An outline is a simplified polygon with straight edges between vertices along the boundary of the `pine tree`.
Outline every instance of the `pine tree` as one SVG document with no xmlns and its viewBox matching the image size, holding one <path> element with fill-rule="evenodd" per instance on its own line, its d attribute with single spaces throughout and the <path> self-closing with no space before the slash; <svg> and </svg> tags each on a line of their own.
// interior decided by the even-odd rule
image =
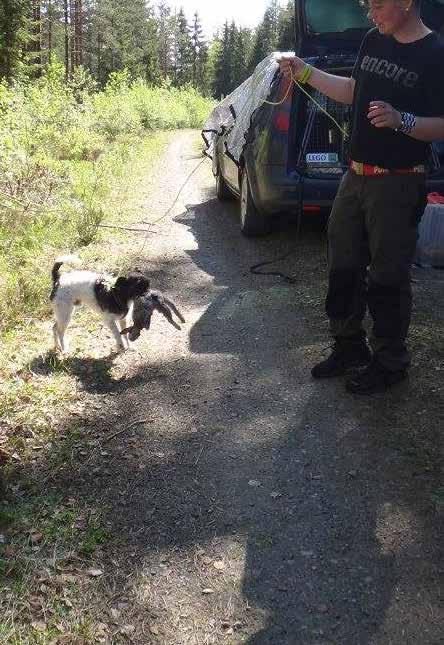
<svg viewBox="0 0 444 645">
<path fill-rule="evenodd" d="M 192 82 L 193 70 L 193 45 L 186 17 L 182 8 L 175 18 L 174 27 L 173 59 L 174 73 L 174 85 L 181 86 Z"/>
<path fill-rule="evenodd" d="M 97 80 L 101 86 L 105 85 L 109 75 L 113 71 L 120 68 L 120 61 L 116 61 L 116 36 L 115 32 L 116 16 L 116 9 L 114 0 L 89 0 L 87 12 L 88 18 L 86 26 L 85 41 L 85 56 L 88 68 Z"/>
<path fill-rule="evenodd" d="M 0 7 L 0 78 L 3 77 L 9 80 L 18 73 L 24 73 L 26 70 L 26 47 L 30 40 L 29 2 L 25 0 L 2 0 Z"/>
<path fill-rule="evenodd" d="M 203 83 L 203 94 L 206 96 L 213 96 L 217 98 L 219 95 L 215 92 L 216 78 L 216 71 L 218 64 L 222 44 L 217 35 L 209 42 L 206 53 L 205 68 Z"/>
<path fill-rule="evenodd" d="M 237 33 L 234 46 L 233 59 L 233 74 L 232 83 L 235 88 L 245 81 L 249 74 L 249 64 L 252 41 L 252 33 L 250 29 L 244 28 L 237 29 Z"/>
<path fill-rule="evenodd" d="M 43 13 L 42 30 L 43 53 L 46 53 L 48 63 L 52 63 L 54 43 L 54 24 L 57 19 L 56 16 L 56 8 L 53 0 L 47 0 L 46 5 L 44 2 L 42 9 Z"/>
<path fill-rule="evenodd" d="M 218 99 L 226 95 L 230 92 L 231 84 L 231 56 L 229 48 L 230 38 L 230 30 L 227 21 L 224 26 L 222 35 L 221 37 L 217 36 L 216 38 L 219 42 L 217 49 L 214 68 L 213 95 Z"/>
<path fill-rule="evenodd" d="M 257 64 L 272 52 L 276 50 L 278 42 L 279 12 L 279 8 L 277 0 L 272 0 L 266 10 L 262 21 L 258 27 L 256 33 L 255 41 L 249 65 L 250 72 L 253 71 Z"/>
<path fill-rule="evenodd" d="M 165 80 L 174 70 L 173 52 L 174 44 L 174 19 L 172 19 L 170 6 L 163 1 L 158 4 L 157 11 L 157 48 L 161 75 Z"/>
<path fill-rule="evenodd" d="M 85 6 L 86 19 L 85 24 L 85 64 L 97 79 L 101 85 L 105 84 L 111 72 L 120 70 L 127 69 L 133 78 L 142 78 L 150 82 L 157 82 L 159 78 L 159 72 L 157 48 L 157 22 L 154 17 L 152 8 L 143 0 L 132 0 L 124 5 L 118 0 L 88 0 Z"/>
<path fill-rule="evenodd" d="M 161 78 L 160 66 L 157 51 L 157 35 L 158 27 L 153 8 L 147 3 L 146 6 L 147 13 L 146 32 L 146 39 L 144 51 L 144 77 L 147 82 L 153 84 L 159 83 Z"/>
<path fill-rule="evenodd" d="M 293 0 L 289 0 L 289 1 L 286 7 L 280 9 L 278 24 L 278 36 L 276 48 L 279 51 L 293 51 L 295 47 L 295 40 L 296 36 L 295 29 L 295 9 Z"/>
<path fill-rule="evenodd" d="M 61 60 L 65 60 L 65 33 L 64 24 L 65 0 L 41 0 L 41 28 L 40 32 L 41 46 L 41 59 L 43 68 L 56 57 Z M 81 13 L 85 17 L 85 10 Z M 69 44 L 69 32 L 68 34 L 68 46 Z"/>
<path fill-rule="evenodd" d="M 228 64 L 227 64 L 229 72 L 228 75 L 228 86 L 226 92 L 227 94 L 232 92 L 236 86 L 235 56 L 238 34 L 238 30 L 236 25 L 233 20 L 229 28 L 228 39 Z"/>
<path fill-rule="evenodd" d="M 209 48 L 207 42 L 202 41 L 200 46 L 196 64 L 196 78 L 195 85 L 196 89 L 204 95 L 209 95 L 208 70 Z"/>
<path fill-rule="evenodd" d="M 203 49 L 205 49 L 205 42 L 203 36 L 203 31 L 198 13 L 197 10 L 193 17 L 191 36 L 192 46 L 192 83 L 195 88 L 202 83 L 204 58 L 203 53 Z"/>
</svg>

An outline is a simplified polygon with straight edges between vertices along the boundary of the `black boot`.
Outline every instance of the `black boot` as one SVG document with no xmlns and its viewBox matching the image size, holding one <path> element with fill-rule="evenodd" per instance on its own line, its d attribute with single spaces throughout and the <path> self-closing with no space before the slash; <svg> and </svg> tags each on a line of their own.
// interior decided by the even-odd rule
<svg viewBox="0 0 444 645">
<path fill-rule="evenodd" d="M 366 366 L 371 360 L 371 353 L 364 338 L 360 336 L 358 337 L 337 337 L 333 346 L 331 355 L 325 360 L 315 365 L 312 370 L 312 376 L 317 379 L 334 377 L 343 375 L 350 369 Z"/>
<path fill-rule="evenodd" d="M 379 363 L 377 359 L 373 358 L 372 362 L 364 369 L 350 377 L 346 382 L 346 389 L 355 394 L 372 394 L 384 391 L 407 378 L 408 374 L 407 369 L 392 371 L 386 369 Z"/>
</svg>

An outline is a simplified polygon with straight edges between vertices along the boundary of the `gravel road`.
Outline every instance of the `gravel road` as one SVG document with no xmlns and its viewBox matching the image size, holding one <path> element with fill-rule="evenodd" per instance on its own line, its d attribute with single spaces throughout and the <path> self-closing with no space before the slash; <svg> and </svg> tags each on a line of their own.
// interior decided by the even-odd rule
<svg viewBox="0 0 444 645">
<path fill-rule="evenodd" d="M 315 383 L 310 376 L 310 366 L 325 355 L 329 342 L 323 304 L 325 289 L 325 235 L 318 227 L 305 225 L 299 240 L 292 222 L 283 222 L 270 237 L 250 241 L 239 234 L 236 202 L 218 203 L 210 165 L 206 160 L 192 176 L 171 213 L 145 241 L 135 236 L 130 251 L 131 261 L 148 269 L 154 287 L 164 291 L 184 313 L 187 322 L 179 332 L 157 317 L 132 350 L 121 359 L 122 378 L 85 378 L 84 388 L 97 402 L 97 414 L 89 416 L 90 427 L 129 427 L 107 445 L 107 466 L 104 473 L 102 456 L 77 475 L 59 482 L 74 494 L 101 500 L 108 526 L 116 542 L 108 562 L 113 598 L 119 597 L 137 631 L 131 634 L 134 643 L 286 645 L 437 645 L 444 642 L 443 520 L 432 495 L 442 486 L 443 370 L 443 271 L 415 270 L 417 305 L 411 337 L 416 359 L 409 382 L 385 394 L 358 399 L 346 393 L 341 379 Z M 148 183 L 144 219 L 160 217 L 173 201 L 181 185 L 200 161 L 198 132 L 178 132 Z M 277 268 L 295 274 L 296 284 L 250 274 L 251 264 L 282 255 L 293 248 L 296 253 Z"/>
</svg>

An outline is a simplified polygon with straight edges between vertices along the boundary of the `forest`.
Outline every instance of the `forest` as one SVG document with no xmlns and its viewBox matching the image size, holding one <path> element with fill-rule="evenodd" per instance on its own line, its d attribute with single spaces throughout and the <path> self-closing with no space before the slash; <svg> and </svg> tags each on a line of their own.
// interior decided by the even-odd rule
<svg viewBox="0 0 444 645">
<path fill-rule="evenodd" d="M 283 7 L 275 0 L 271 0 L 259 25 L 253 30 L 228 22 L 210 38 L 206 39 L 199 15 L 186 16 L 182 8 L 175 12 L 165 1 L 155 4 L 142 0 L 132 0 L 122 3 L 117 0 L 4 0 L 0 8 L 0 77 L 9 81 L 13 79 L 35 79 L 41 77 L 50 64 L 56 60 L 63 64 L 66 81 L 83 76 L 84 81 L 103 89 L 112 73 L 125 70 L 131 79 L 140 79 L 151 85 L 159 85 L 168 80 L 174 87 L 192 86 L 206 96 L 219 97 L 228 93 L 248 76 L 260 60 L 273 50 L 286 50 L 294 48 L 294 3 L 290 1 Z"/>
</svg>

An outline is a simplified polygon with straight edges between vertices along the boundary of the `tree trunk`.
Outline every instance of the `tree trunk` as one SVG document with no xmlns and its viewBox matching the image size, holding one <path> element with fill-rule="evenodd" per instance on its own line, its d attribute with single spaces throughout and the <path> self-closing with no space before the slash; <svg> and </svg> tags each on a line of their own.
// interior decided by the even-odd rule
<svg viewBox="0 0 444 645">
<path fill-rule="evenodd" d="M 75 17 L 76 15 L 75 26 L 75 32 L 76 54 L 76 65 L 83 65 L 83 24 L 84 20 L 82 0 L 76 0 L 76 10 Z"/>
<path fill-rule="evenodd" d="M 69 42 L 70 38 L 69 37 L 70 32 L 69 15 L 69 11 L 68 0 L 64 0 L 64 29 L 65 51 L 65 76 L 67 81 L 70 76 L 70 71 L 69 48 Z"/>
<path fill-rule="evenodd" d="M 70 47 L 70 54 L 71 76 L 76 66 L 76 54 L 75 31 L 75 22 L 76 18 L 75 15 L 76 9 L 76 5 L 75 0 L 69 0 L 70 29 L 69 31 Z"/>
<path fill-rule="evenodd" d="M 36 76 L 41 76 L 42 60 L 41 53 L 42 49 L 41 44 L 41 7 L 40 0 L 32 0 L 32 19 L 31 42 L 29 43 L 28 50 L 31 56 L 34 74 Z"/>
<path fill-rule="evenodd" d="M 70 9 L 71 29 L 70 33 L 71 41 L 71 73 L 77 67 L 83 64 L 83 15 L 82 0 L 70 0 Z"/>
<path fill-rule="evenodd" d="M 102 55 L 101 57 L 102 51 L 102 37 L 100 32 L 99 30 L 97 37 L 97 77 L 99 81 L 99 83 L 102 83 Z"/>
<path fill-rule="evenodd" d="M 3 41 L 1 50 L 0 69 L 0 79 L 3 75 L 8 81 L 12 75 L 12 53 L 15 42 L 13 29 L 10 20 L 6 19 L 12 12 L 12 8 L 9 1 L 5 0 L 4 3 L 3 14 L 4 12 L 3 21 L 1 26 L 3 33 Z"/>
<path fill-rule="evenodd" d="M 48 0 L 47 14 L 48 26 L 48 63 L 51 64 L 52 60 L 52 33 L 53 35 L 52 28 L 52 0 Z"/>
</svg>

